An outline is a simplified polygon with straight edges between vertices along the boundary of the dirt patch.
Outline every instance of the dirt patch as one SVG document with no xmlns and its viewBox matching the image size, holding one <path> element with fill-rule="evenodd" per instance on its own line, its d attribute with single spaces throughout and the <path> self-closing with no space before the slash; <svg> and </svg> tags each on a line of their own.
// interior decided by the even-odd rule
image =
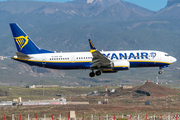
<svg viewBox="0 0 180 120">
<path fill-rule="evenodd" d="M 180 91 L 166 87 L 159 85 L 156 84 L 151 82 L 146 82 L 144 85 L 130 89 L 124 89 L 121 87 L 116 90 L 118 92 L 112 93 L 110 93 L 109 96 L 122 96 L 127 95 L 137 97 L 142 96 L 146 96 L 159 97 L 168 96 L 177 95 Z"/>
</svg>

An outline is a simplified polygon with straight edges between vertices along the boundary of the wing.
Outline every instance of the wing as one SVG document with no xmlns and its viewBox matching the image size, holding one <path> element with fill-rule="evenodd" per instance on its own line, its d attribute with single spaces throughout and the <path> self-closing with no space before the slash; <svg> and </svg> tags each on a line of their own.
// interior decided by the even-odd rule
<svg viewBox="0 0 180 120">
<path fill-rule="evenodd" d="M 97 50 L 96 49 L 92 43 L 90 39 L 89 40 L 90 48 L 91 48 L 90 52 L 91 52 L 93 57 L 92 61 L 92 65 L 89 67 L 97 69 L 100 68 L 111 68 L 113 65 L 112 61 L 111 61 L 102 54 Z"/>
</svg>

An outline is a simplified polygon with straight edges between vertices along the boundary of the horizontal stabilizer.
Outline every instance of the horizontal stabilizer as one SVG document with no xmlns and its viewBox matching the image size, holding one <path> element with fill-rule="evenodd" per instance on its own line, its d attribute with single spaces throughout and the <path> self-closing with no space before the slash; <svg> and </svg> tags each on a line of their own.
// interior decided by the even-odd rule
<svg viewBox="0 0 180 120">
<path fill-rule="evenodd" d="M 20 52 L 16 52 L 17 57 L 22 58 L 31 58 L 29 56 Z"/>
</svg>

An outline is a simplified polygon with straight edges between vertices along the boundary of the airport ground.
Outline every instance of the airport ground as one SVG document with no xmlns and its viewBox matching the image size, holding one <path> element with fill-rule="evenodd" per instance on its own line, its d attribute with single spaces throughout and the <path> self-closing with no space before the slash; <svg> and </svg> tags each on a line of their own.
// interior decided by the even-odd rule
<svg viewBox="0 0 180 120">
<path fill-rule="evenodd" d="M 104 116 L 108 114 L 113 116 L 115 114 L 118 116 L 124 115 L 128 115 L 137 116 L 137 115 L 144 116 L 146 115 L 151 116 L 155 115 L 158 116 L 162 115 L 167 117 L 169 115 L 173 116 L 180 113 L 180 94 L 174 95 L 154 97 L 152 96 L 130 94 L 134 91 L 129 90 L 126 94 L 121 95 L 109 96 L 108 99 L 109 100 L 108 104 L 104 104 L 99 105 L 98 102 L 99 101 L 103 102 L 105 98 L 104 95 L 105 91 L 105 87 L 97 87 L 87 88 L 89 87 L 81 88 L 44 88 L 45 93 L 43 97 L 42 92 L 43 88 L 32 89 L 21 87 L 11 87 L 13 86 L 7 87 L 1 87 L 5 95 L 1 95 L 1 101 L 11 100 L 20 96 L 20 94 L 23 100 L 49 99 L 53 97 L 59 98 L 55 94 L 61 94 L 65 97 L 67 101 L 80 101 L 89 102 L 89 105 L 62 105 L 40 106 L 0 106 L 0 118 L 3 118 L 3 115 L 11 116 L 13 113 L 16 116 L 22 115 L 22 117 L 27 117 L 28 113 L 31 116 L 37 116 L 36 115 L 43 117 L 45 113 L 47 117 L 51 117 L 51 115 L 57 116 L 61 113 L 62 117 L 67 117 L 70 111 L 75 111 L 77 117 L 81 117 L 84 113 L 85 117 L 91 117 L 91 114 L 98 116 L 100 114 Z M 85 94 L 92 91 L 98 91 L 102 94 L 98 96 L 79 96 Z M 150 101 L 150 105 L 145 105 L 145 101 Z"/>
<path fill-rule="evenodd" d="M 67 118 L 69 111 L 75 111 L 77 118 L 81 118 L 83 115 L 84 113 L 85 117 L 91 117 L 91 114 L 95 115 L 93 116 L 98 116 L 99 114 L 102 116 L 106 116 L 107 113 L 109 116 L 113 116 L 114 114 L 118 117 L 122 117 L 122 113 L 125 117 L 128 115 L 132 115 L 132 117 L 134 117 L 138 115 L 139 113 L 140 117 L 145 117 L 146 115 L 151 116 L 155 115 L 154 114 L 159 117 L 160 117 L 161 114 L 164 118 L 167 118 L 169 114 L 172 117 L 177 114 L 179 115 L 180 108 L 176 106 L 162 107 L 164 106 L 140 106 L 134 105 L 136 106 L 127 105 L 121 106 L 123 105 L 70 105 L 62 106 L 58 105 L 60 106 L 23 106 L 18 108 L 12 107 L 14 108 L 5 108 L 0 110 L 1 112 L 1 118 L 5 117 L 2 115 L 6 114 L 6 116 L 11 116 L 11 114 L 15 114 L 16 117 L 19 117 L 21 113 L 22 117 L 27 118 L 28 113 L 30 116 L 35 118 L 35 117 L 37 113 L 38 117 L 41 117 L 42 119 L 45 113 L 47 118 L 48 116 L 50 119 L 52 114 L 57 117 L 60 113 L 62 117 L 63 118 Z"/>
</svg>

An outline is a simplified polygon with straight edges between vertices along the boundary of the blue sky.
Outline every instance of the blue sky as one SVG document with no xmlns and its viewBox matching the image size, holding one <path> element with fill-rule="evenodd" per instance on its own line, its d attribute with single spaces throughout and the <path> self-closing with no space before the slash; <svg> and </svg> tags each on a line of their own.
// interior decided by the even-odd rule
<svg viewBox="0 0 180 120">
<path fill-rule="evenodd" d="M 165 7 L 167 3 L 168 0 L 122 0 L 125 1 L 130 2 L 140 6 L 148 9 L 153 11 L 157 11 Z M 74 1 L 72 0 L 33 0 L 35 1 L 39 1 L 54 2 L 61 2 Z M 7 1 L 5 0 L 0 0 L 1 1 Z"/>
<path fill-rule="evenodd" d="M 125 1 L 130 2 L 140 6 L 148 9 L 153 11 L 157 11 L 163 8 L 167 5 L 167 1 L 169 0 L 122 0 Z"/>
</svg>

